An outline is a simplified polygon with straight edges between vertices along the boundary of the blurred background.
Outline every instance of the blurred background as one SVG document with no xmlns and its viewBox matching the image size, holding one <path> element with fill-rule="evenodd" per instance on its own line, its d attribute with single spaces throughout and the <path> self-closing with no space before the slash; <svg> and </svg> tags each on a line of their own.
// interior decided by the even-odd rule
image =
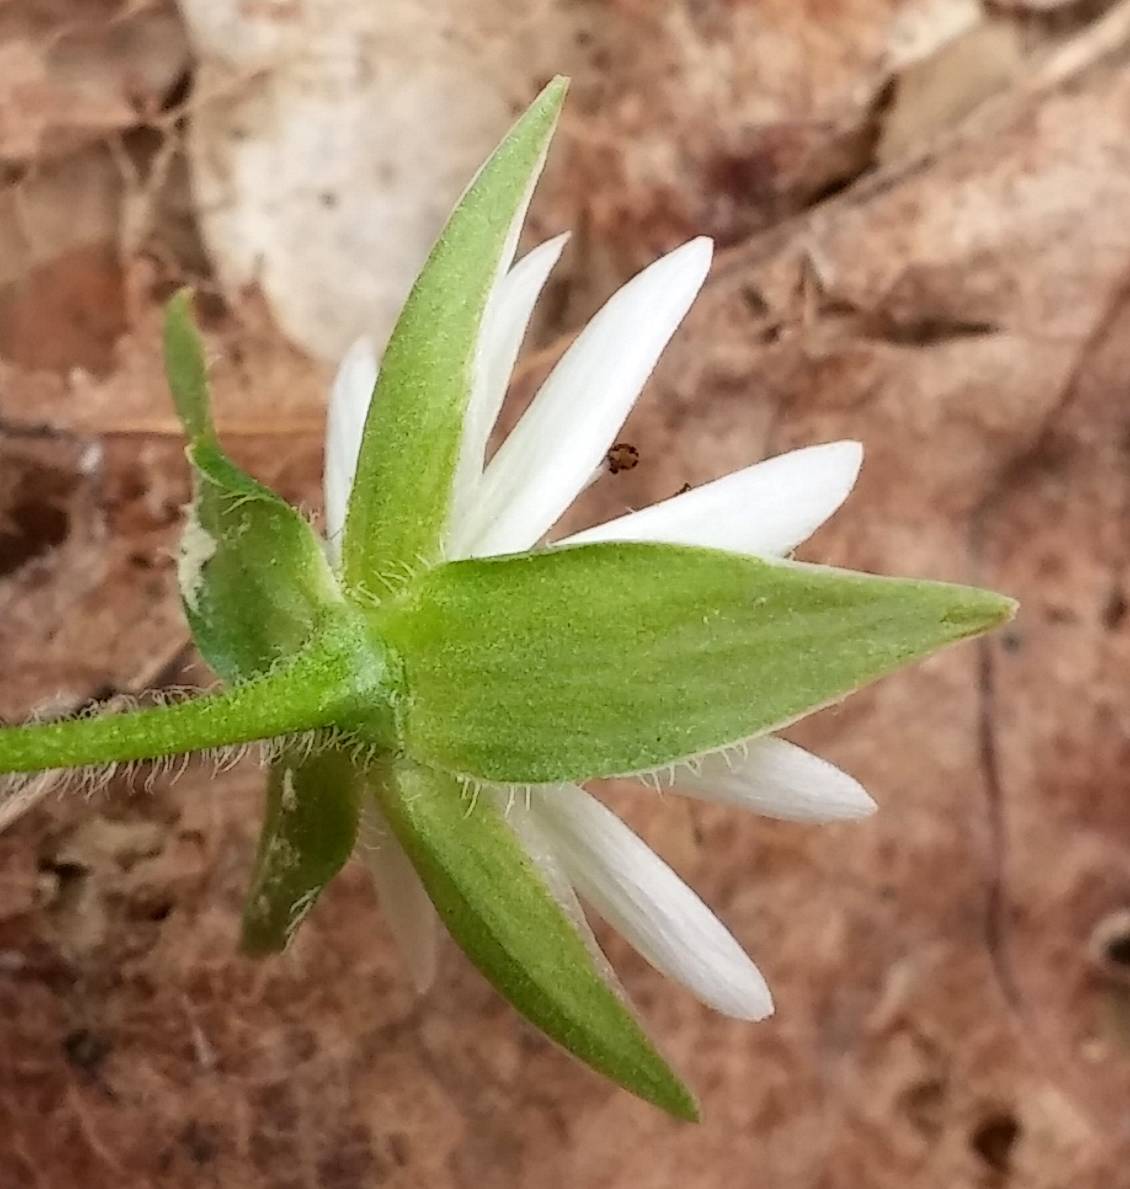
<svg viewBox="0 0 1130 1189">
<path fill-rule="evenodd" d="M 719 246 L 711 280 L 623 434 L 641 460 L 594 486 L 569 521 L 577 527 L 800 444 L 859 437 L 868 454 L 856 493 L 801 556 L 859 569 L 978 582 L 1020 597 L 1021 617 L 995 638 L 945 653 L 801 725 L 793 736 L 859 776 L 882 806 L 867 823 L 814 829 L 611 787 L 607 796 L 726 919 L 766 972 L 779 1006 L 771 1022 L 745 1026 L 710 1014 L 605 933 L 610 953 L 662 1045 L 701 1093 L 706 1122 L 680 1126 L 587 1073 L 528 1029 L 449 946 L 436 987 L 421 1001 L 409 990 L 360 868 L 334 882 L 286 957 L 256 965 L 236 954 L 237 920 L 259 818 L 262 776 L 255 763 L 117 780 L 93 798 L 47 799 L 0 835 L 0 1186 L 450 1187 L 1024 1187 L 1130 1186 L 1130 698 L 1130 70 L 1130 4 L 1095 0 L 384 0 L 8 0 L 0 8 L 0 714 L 10 720 L 158 687 L 206 682 L 178 609 L 173 558 L 188 479 L 158 356 L 160 303 L 181 283 L 194 283 L 213 360 L 220 428 L 236 457 L 290 499 L 317 513 L 324 392 L 336 357 L 360 330 L 383 335 L 434 233 L 476 165 L 551 73 L 571 73 L 575 87 L 529 222 L 527 243 L 572 228 L 503 418 L 509 421 L 565 341 L 618 283 L 661 252 L 700 232 Z"/>
</svg>

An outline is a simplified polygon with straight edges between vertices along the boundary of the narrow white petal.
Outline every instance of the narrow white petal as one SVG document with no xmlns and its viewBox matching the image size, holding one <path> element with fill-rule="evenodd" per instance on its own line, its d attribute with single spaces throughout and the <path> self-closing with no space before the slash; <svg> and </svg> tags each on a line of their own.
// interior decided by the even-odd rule
<svg viewBox="0 0 1130 1189">
<path fill-rule="evenodd" d="M 579 492 L 604 456 L 664 349 L 698 293 L 709 269 L 712 244 L 702 237 L 682 246 L 645 269 L 615 294 L 593 318 L 553 370 L 524 416 L 488 465 L 472 509 L 454 545 L 457 556 L 484 556 L 529 548 L 553 525 Z"/>
<path fill-rule="evenodd" d="M 512 266 L 529 206 L 546 161 L 550 136 L 529 177 L 524 195 L 511 220 L 479 328 L 473 366 L 472 389 L 464 416 L 462 431 L 464 439 L 469 432 L 478 433 L 479 416 L 475 409 L 486 400 L 484 382 L 490 368 L 490 358 L 495 339 L 491 326 L 491 311 L 497 304 L 500 289 L 504 287 Z M 454 527 L 465 520 L 468 507 L 476 492 L 479 470 L 472 462 L 475 447 L 462 440 L 453 479 L 448 538 L 451 545 Z M 473 188 L 488 159 L 475 174 L 460 200 Z"/>
<path fill-rule="evenodd" d="M 407 855 L 397 840 L 380 809 L 369 798 L 363 807 L 360 828 L 360 852 L 374 882 L 381 906 L 414 984 L 419 992 L 424 993 L 434 982 L 437 966 L 439 923 L 436 911 Z"/>
<path fill-rule="evenodd" d="M 529 176 L 526 190 L 520 205 L 516 209 L 510 225 L 502 254 L 500 258 L 495 285 L 511 270 L 532 198 L 545 166 L 552 135 L 547 140 L 540 156 Z M 489 158 L 476 173 L 476 180 L 480 171 L 489 162 Z M 475 184 L 473 180 L 469 185 L 468 189 Z"/>
<path fill-rule="evenodd" d="M 502 405 L 520 347 L 539 296 L 569 237 L 566 232 L 530 251 L 500 280 L 492 294 L 485 316 L 477 357 L 474 387 L 468 408 L 455 484 L 455 508 L 453 514 L 453 536 L 457 536 L 462 520 L 473 503 L 482 472 L 487 442 Z"/>
<path fill-rule="evenodd" d="M 869 815 L 877 809 L 873 800 L 855 779 L 826 761 L 786 741 L 769 735 L 749 741 L 741 750 L 707 755 L 689 764 L 678 765 L 673 776 L 673 791 L 699 799 L 741 807 L 765 816 L 792 821 L 826 822 L 858 819 Z"/>
<path fill-rule="evenodd" d="M 378 371 L 375 348 L 371 340 L 362 337 L 352 345 L 342 360 L 333 383 L 328 404 L 324 469 L 324 491 L 325 533 L 335 555 L 338 548 L 356 468 L 364 426 Z"/>
<path fill-rule="evenodd" d="M 490 309 L 484 333 L 484 350 L 482 422 L 480 429 L 484 450 L 487 437 L 499 414 L 518 354 L 537 301 L 570 236 L 568 231 L 538 246 L 521 259 L 501 281 Z"/>
<path fill-rule="evenodd" d="M 654 541 L 710 547 L 763 556 L 782 555 L 794 549 L 838 509 L 852 489 L 862 463 L 862 445 L 854 441 L 840 441 L 799 449 L 767 460 L 651 506 L 571 536 L 560 544 L 615 540 Z"/>
<path fill-rule="evenodd" d="M 657 969 L 685 985 L 704 1002 L 724 1014 L 743 1019 L 760 1019 L 772 1013 L 772 999 L 763 977 L 726 928 L 693 891 L 657 855 L 614 814 L 584 790 L 570 784 L 534 790 L 534 809 L 565 871 L 578 892 Z"/>
</svg>

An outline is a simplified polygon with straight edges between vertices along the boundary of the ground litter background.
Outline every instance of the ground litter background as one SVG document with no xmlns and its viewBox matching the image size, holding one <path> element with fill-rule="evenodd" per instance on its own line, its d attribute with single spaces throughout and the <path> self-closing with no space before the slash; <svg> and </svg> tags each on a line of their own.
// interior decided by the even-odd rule
<svg viewBox="0 0 1130 1189">
<path fill-rule="evenodd" d="M 576 81 L 525 242 L 573 229 L 503 418 L 509 423 L 576 327 L 634 270 L 694 233 L 717 239 L 713 276 L 624 432 L 641 461 L 594 486 L 569 518 L 578 527 L 794 446 L 848 436 L 865 442 L 865 471 L 847 506 L 800 556 L 854 568 L 980 582 L 1020 597 L 1023 613 L 1008 630 L 891 678 L 792 733 L 862 779 L 882 807 L 866 824 L 801 828 L 613 787 L 607 795 L 724 917 L 766 971 L 780 1007 L 773 1021 L 749 1027 L 712 1016 L 605 933 L 611 955 L 656 1033 L 702 1095 L 706 1122 L 682 1127 L 599 1081 L 529 1031 L 450 946 L 436 988 L 418 1001 L 406 985 L 360 868 L 330 887 L 286 958 L 256 965 L 235 953 L 236 925 L 258 820 L 261 776 L 255 764 L 114 783 L 91 802 L 49 799 L 0 835 L 0 1187 L 570 1187 L 779 1186 L 783 1189 L 1055 1189 L 1130 1186 L 1130 696 L 1130 4 L 1079 0 L 563 0 L 342 3 L 317 0 L 5 0 L 0 18 L 0 715 L 9 720 L 147 689 L 206 682 L 178 609 L 173 556 L 188 477 L 158 358 L 160 303 L 183 282 L 196 284 L 214 368 L 220 429 L 240 462 L 316 514 L 325 387 L 335 357 L 361 329 L 383 334 L 440 221 L 480 159 L 546 78 L 562 70 Z"/>
</svg>

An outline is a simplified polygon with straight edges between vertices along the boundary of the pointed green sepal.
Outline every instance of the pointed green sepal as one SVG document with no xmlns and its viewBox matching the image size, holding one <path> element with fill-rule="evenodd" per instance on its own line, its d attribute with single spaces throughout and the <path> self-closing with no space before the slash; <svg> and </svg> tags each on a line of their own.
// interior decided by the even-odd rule
<svg viewBox="0 0 1130 1189">
<path fill-rule="evenodd" d="M 459 783 L 447 775 L 401 761 L 378 783 L 382 808 L 449 931 L 480 971 L 521 1014 L 579 1059 L 638 1096 L 685 1120 L 698 1120 L 695 1099 L 655 1049 L 621 996 L 602 976 L 582 936 L 561 907 L 499 811 L 484 797 L 469 801 Z"/>
<path fill-rule="evenodd" d="M 352 852 L 358 831 L 361 777 L 347 753 L 331 746 L 312 754 L 304 756 L 292 750 L 273 761 L 268 784 L 266 814 L 242 923 L 242 945 L 246 953 L 257 957 L 284 949 L 328 882 L 341 870 Z"/>
<path fill-rule="evenodd" d="M 546 87 L 479 172 L 447 222 L 409 296 L 385 350 L 361 446 L 343 540 L 343 563 L 346 586 L 378 592 L 377 576 L 432 563 L 439 557 L 449 516 L 465 414 L 472 390 L 481 323 L 493 285 L 512 255 L 518 229 L 563 104 L 567 83 L 559 77 Z"/>
<path fill-rule="evenodd" d="M 189 448 L 188 456 L 194 467 L 194 499 L 181 541 L 178 570 L 183 604 L 196 644 L 211 666 L 227 680 L 265 668 L 306 644 L 323 612 L 341 600 L 337 585 L 316 534 L 297 511 L 229 461 L 214 443 L 203 441 Z"/>
<path fill-rule="evenodd" d="M 234 464 L 224 454 L 215 440 L 202 345 L 192 320 L 188 293 L 180 292 L 168 304 L 165 327 L 166 365 L 175 404 L 190 439 L 188 456 L 194 471 L 194 498 L 182 538 L 178 569 L 182 601 L 196 644 L 207 661 L 224 679 L 233 680 L 263 671 L 305 644 L 323 610 L 341 599 L 318 537 L 297 511 Z"/>
<path fill-rule="evenodd" d="M 1011 617 L 1013 601 L 990 592 L 940 583 L 886 578 L 683 546 L 645 543 L 606 543 L 449 564 L 425 574 L 398 607 L 382 614 L 380 630 L 399 654 L 410 696 L 403 718 L 405 746 L 415 758 L 459 774 L 500 782 L 542 783 L 646 771 L 777 728 L 947 644 L 988 630 Z"/>
<path fill-rule="evenodd" d="M 214 438 L 206 360 L 200 338 L 192 316 L 192 289 L 185 288 L 178 291 L 167 304 L 163 332 L 165 371 L 176 409 L 191 442 Z"/>
</svg>

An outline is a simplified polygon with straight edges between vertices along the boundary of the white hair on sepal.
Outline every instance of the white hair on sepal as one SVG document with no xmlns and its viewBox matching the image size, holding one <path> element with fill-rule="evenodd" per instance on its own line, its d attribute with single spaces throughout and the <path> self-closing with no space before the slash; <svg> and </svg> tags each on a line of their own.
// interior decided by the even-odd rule
<svg viewBox="0 0 1130 1189">
<path fill-rule="evenodd" d="M 677 788 L 679 784 L 679 774 L 681 770 L 687 770 L 696 776 L 700 776 L 704 760 L 714 756 L 721 756 L 731 772 L 737 763 L 747 760 L 751 743 L 768 735 L 767 731 L 729 743 L 718 748 L 698 753 L 651 768 L 614 775 L 608 779 L 628 779 L 636 781 L 661 796 L 666 790 Z"/>
<path fill-rule="evenodd" d="M 365 768 L 371 765 L 380 753 L 380 748 L 375 745 L 364 740 L 347 734 L 343 732 L 337 746 L 348 744 L 348 758 L 355 767 Z"/>
<path fill-rule="evenodd" d="M 461 798 L 468 803 L 464 818 L 470 818 L 475 811 L 479 798 L 484 788 L 482 781 L 461 779 Z"/>
<path fill-rule="evenodd" d="M 527 813 L 531 810 L 535 791 L 546 791 L 552 793 L 558 782 L 539 783 L 535 782 L 496 782 L 463 775 L 456 776 L 463 790 L 464 799 L 467 799 L 469 790 L 473 790 L 473 801 L 476 805 L 479 797 L 484 793 L 488 795 L 490 802 L 508 820 L 516 806 L 521 805 Z"/>
<path fill-rule="evenodd" d="M 288 909 L 288 917 L 284 931 L 284 948 L 289 947 L 302 923 L 313 907 L 323 888 L 318 887 L 309 889 L 298 898 Z"/>
<path fill-rule="evenodd" d="M 381 585 L 389 595 L 395 595 L 411 584 L 431 566 L 424 562 L 414 564 L 404 560 L 397 560 L 389 563 L 381 570 L 371 572 L 369 576 Z M 359 593 L 374 605 L 382 601 L 370 591 L 354 588 L 350 592 L 355 595 Z"/>
<path fill-rule="evenodd" d="M 657 794 L 661 794 L 663 790 L 662 788 L 661 779 L 664 768 L 657 768 L 639 774 L 635 779 Z"/>
<path fill-rule="evenodd" d="M 310 730 L 299 734 L 296 746 L 296 750 L 302 760 L 307 760 L 318 754 L 329 751 L 338 745 L 344 737 L 342 733 L 336 729 L 328 731 Z"/>
<path fill-rule="evenodd" d="M 673 763 L 656 773 L 657 791 L 661 797 L 670 789 L 674 787 L 676 783 L 676 765 Z"/>
<path fill-rule="evenodd" d="M 363 583 L 358 583 L 350 587 L 350 596 L 356 602 L 363 603 L 376 608 L 380 603 L 382 599 Z M 378 572 L 370 575 L 383 585 L 388 593 L 393 593 L 393 587 L 386 582 Z"/>
<path fill-rule="evenodd" d="M 303 732 L 289 738 L 285 750 L 288 757 L 292 759 L 295 764 L 301 764 L 309 760 L 314 753 L 316 742 L 312 737 L 312 732 Z"/>
</svg>

